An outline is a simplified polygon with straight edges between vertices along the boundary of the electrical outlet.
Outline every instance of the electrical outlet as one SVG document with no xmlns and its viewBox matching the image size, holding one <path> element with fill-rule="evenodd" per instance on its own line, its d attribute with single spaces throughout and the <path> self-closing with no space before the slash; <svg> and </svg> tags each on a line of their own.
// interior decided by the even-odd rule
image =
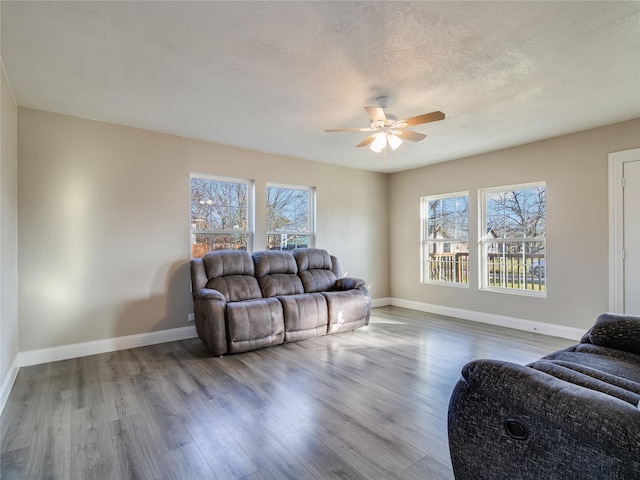
<svg viewBox="0 0 640 480">
<path fill-rule="evenodd" d="M 188 321 L 191 322 L 195 321 L 195 315 L 193 313 L 189 313 L 191 314 L 188 314 Z"/>
</svg>

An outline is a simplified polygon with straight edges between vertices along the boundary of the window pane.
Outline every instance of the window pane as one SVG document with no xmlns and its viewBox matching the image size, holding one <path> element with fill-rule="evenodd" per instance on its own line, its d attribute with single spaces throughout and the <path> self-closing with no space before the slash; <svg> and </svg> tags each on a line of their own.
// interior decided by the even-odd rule
<svg viewBox="0 0 640 480">
<path fill-rule="evenodd" d="M 468 230 L 469 226 L 468 213 L 468 197 L 456 197 L 456 238 L 460 240 L 468 240 Z"/>
<path fill-rule="evenodd" d="M 195 230 L 248 230 L 248 184 L 198 178 L 193 178 L 191 182 L 191 223 L 195 225 Z"/>
<path fill-rule="evenodd" d="M 428 242 L 426 255 L 427 263 L 428 279 L 432 281 L 468 284 L 469 258 L 468 247 L 468 243 L 464 242 Z"/>
<path fill-rule="evenodd" d="M 536 291 L 545 291 L 545 255 L 544 242 L 535 242 L 488 242 L 486 246 L 487 255 L 486 284 L 491 287 L 495 287 Z"/>
<path fill-rule="evenodd" d="M 508 190 L 501 192 L 486 194 L 486 217 L 487 233 L 493 235 L 494 238 L 510 238 L 537 237 L 545 235 L 545 188 L 541 186 L 528 189 Z"/>
<path fill-rule="evenodd" d="M 496 287 L 501 289 L 543 293 L 546 291 L 546 194 L 546 186 L 541 183 L 514 187 L 506 187 L 501 191 L 492 190 L 483 192 L 484 208 L 482 212 L 485 235 L 481 240 L 483 248 L 482 261 L 482 288 Z"/>
<path fill-rule="evenodd" d="M 543 187 L 526 190 L 525 206 L 526 210 L 526 237 L 539 237 L 545 235 L 546 223 L 545 212 L 546 208 L 546 193 Z"/>
<path fill-rule="evenodd" d="M 440 200 L 430 200 L 428 203 L 427 223 L 427 227 L 426 238 L 435 239 L 439 237 L 437 237 L 438 227 L 438 217 L 437 213 L 439 209 L 441 202 Z"/>
<path fill-rule="evenodd" d="M 267 232 L 275 233 L 276 232 L 301 233 L 310 232 L 310 219 L 309 190 L 279 187 L 267 187 Z"/>
<path fill-rule="evenodd" d="M 192 257 L 201 257 L 206 251 L 224 249 L 248 249 L 249 239 L 249 198 L 250 184 L 239 181 L 228 181 L 220 179 L 200 178 L 191 178 L 191 225 Z"/>
<path fill-rule="evenodd" d="M 239 207 L 233 206 L 225 209 L 225 216 L 223 220 L 223 230 L 247 230 L 248 218 L 248 210 L 244 207 Z"/>
<path fill-rule="evenodd" d="M 193 235 L 195 239 L 192 244 L 192 249 L 191 256 L 194 258 L 202 257 L 206 252 L 214 250 L 230 249 L 241 250 L 247 250 L 248 234 L 205 234 L 202 233 Z"/>
<path fill-rule="evenodd" d="M 267 234 L 267 249 L 272 250 L 292 250 L 298 248 L 308 248 L 310 245 L 310 236 L 306 235 L 275 234 L 274 234 Z"/>
<path fill-rule="evenodd" d="M 435 199 L 427 201 L 427 233 L 426 238 L 435 239 L 459 239 L 468 240 L 468 196 L 462 196 L 460 197 L 451 197 L 440 199 Z"/>
<path fill-rule="evenodd" d="M 422 197 L 423 213 L 423 249 L 422 256 L 423 262 L 422 273 L 423 281 L 432 281 L 449 283 L 468 284 L 469 257 L 468 248 L 468 195 L 453 194 L 449 196 L 440 196 L 432 198 Z"/>
</svg>

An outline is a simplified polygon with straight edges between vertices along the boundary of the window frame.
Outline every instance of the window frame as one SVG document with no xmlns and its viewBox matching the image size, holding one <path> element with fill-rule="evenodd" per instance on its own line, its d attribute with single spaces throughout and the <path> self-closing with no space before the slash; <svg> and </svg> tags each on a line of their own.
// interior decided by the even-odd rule
<svg viewBox="0 0 640 480">
<path fill-rule="evenodd" d="M 308 232 L 298 231 L 268 231 L 268 218 L 265 218 L 265 248 L 269 249 L 269 235 L 290 235 L 309 236 L 308 248 L 312 248 L 315 244 L 316 228 L 316 187 L 286 184 L 271 182 L 267 182 L 265 189 L 265 213 L 268 214 L 269 202 L 269 189 L 273 188 L 293 190 L 306 191 L 308 198 Z"/>
<path fill-rule="evenodd" d="M 460 192 L 448 193 L 444 194 L 423 196 L 420 198 L 421 218 L 420 261 L 420 280 L 422 284 L 428 284 L 450 286 L 460 288 L 469 288 L 470 282 L 469 256 L 471 255 L 469 233 L 469 191 L 462 191 Z M 429 202 L 431 201 L 455 198 L 466 197 L 467 203 L 467 236 L 466 240 L 457 237 L 453 238 L 432 239 L 428 238 Z M 424 254 L 428 251 L 428 243 L 438 243 L 443 244 L 443 249 L 447 243 L 450 251 L 452 243 L 467 243 L 467 261 L 466 282 L 454 281 L 444 281 L 430 278 L 430 269 L 427 265 L 429 256 Z"/>
<path fill-rule="evenodd" d="M 478 223 L 479 227 L 478 236 L 479 255 L 478 264 L 479 278 L 478 282 L 480 291 L 517 295 L 539 298 L 547 298 L 547 284 L 547 241 L 546 220 L 548 208 L 546 193 L 548 189 L 545 181 L 539 181 L 526 183 L 478 189 Z M 536 189 L 540 187 L 544 188 L 545 196 L 544 205 L 545 227 L 544 236 L 530 237 L 517 237 L 489 238 L 487 207 L 487 197 L 492 194 L 520 190 Z M 543 268 L 544 272 L 544 290 L 537 290 L 489 285 L 488 243 L 508 244 L 519 243 L 525 244 L 529 242 L 541 242 L 544 246 Z M 525 264 L 525 280 L 523 284 L 526 288 L 526 261 Z"/>
<path fill-rule="evenodd" d="M 194 235 L 199 234 L 224 235 L 236 235 L 238 234 L 247 236 L 247 252 L 253 253 L 255 230 L 255 181 L 252 179 L 246 179 L 191 172 L 189 182 L 189 215 L 190 233 L 189 237 L 190 241 L 190 258 L 194 258 L 193 255 Z M 191 201 L 192 191 L 192 186 L 191 184 L 193 179 L 200 179 L 215 182 L 224 182 L 229 183 L 242 184 L 247 186 L 247 230 L 201 230 L 193 229 L 194 225 L 191 219 L 191 211 L 192 205 Z"/>
</svg>

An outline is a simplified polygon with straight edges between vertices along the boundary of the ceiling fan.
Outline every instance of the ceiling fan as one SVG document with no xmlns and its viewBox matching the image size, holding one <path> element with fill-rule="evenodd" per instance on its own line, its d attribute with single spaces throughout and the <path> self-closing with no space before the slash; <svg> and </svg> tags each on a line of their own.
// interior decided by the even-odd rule
<svg viewBox="0 0 640 480">
<path fill-rule="evenodd" d="M 368 137 L 355 146 L 359 147 L 370 146 L 371 150 L 377 153 L 382 152 L 385 147 L 390 146 L 392 150 L 396 150 L 402 143 L 404 139 L 416 142 L 423 140 L 427 136 L 424 134 L 404 129 L 407 127 L 445 119 L 445 114 L 439 111 L 437 111 L 400 120 L 394 115 L 385 112 L 389 102 L 389 96 L 382 96 L 377 98 L 378 106 L 370 106 L 364 107 L 370 117 L 371 122 L 369 127 L 359 128 L 327 129 L 325 132 L 343 132 L 345 131 L 372 132 Z"/>
</svg>

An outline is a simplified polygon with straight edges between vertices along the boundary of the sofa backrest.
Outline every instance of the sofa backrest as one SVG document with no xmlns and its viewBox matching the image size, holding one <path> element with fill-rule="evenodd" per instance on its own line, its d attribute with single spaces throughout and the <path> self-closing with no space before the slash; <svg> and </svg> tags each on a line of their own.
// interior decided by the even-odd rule
<svg viewBox="0 0 640 480">
<path fill-rule="evenodd" d="M 292 254 L 287 251 L 267 250 L 254 253 L 253 257 L 255 268 L 255 273 L 264 298 L 280 295 L 287 295 L 304 293 L 303 285 L 297 274 L 298 270 L 296 261 Z"/>
<path fill-rule="evenodd" d="M 331 290 L 334 286 L 337 279 L 336 275 L 333 270 L 333 266 L 331 256 L 326 250 L 315 248 L 294 249 L 292 253 L 296 261 L 298 269 L 298 273 L 303 285 L 304 291 L 310 293 Z"/>
<path fill-rule="evenodd" d="M 255 269 L 253 260 L 251 256 L 247 251 L 241 250 L 220 250 L 206 253 L 203 258 L 207 279 L 206 288 L 215 289 L 224 295 L 227 302 L 232 302 L 246 300 L 256 298 L 262 298 L 261 290 L 255 277 Z"/>
</svg>

